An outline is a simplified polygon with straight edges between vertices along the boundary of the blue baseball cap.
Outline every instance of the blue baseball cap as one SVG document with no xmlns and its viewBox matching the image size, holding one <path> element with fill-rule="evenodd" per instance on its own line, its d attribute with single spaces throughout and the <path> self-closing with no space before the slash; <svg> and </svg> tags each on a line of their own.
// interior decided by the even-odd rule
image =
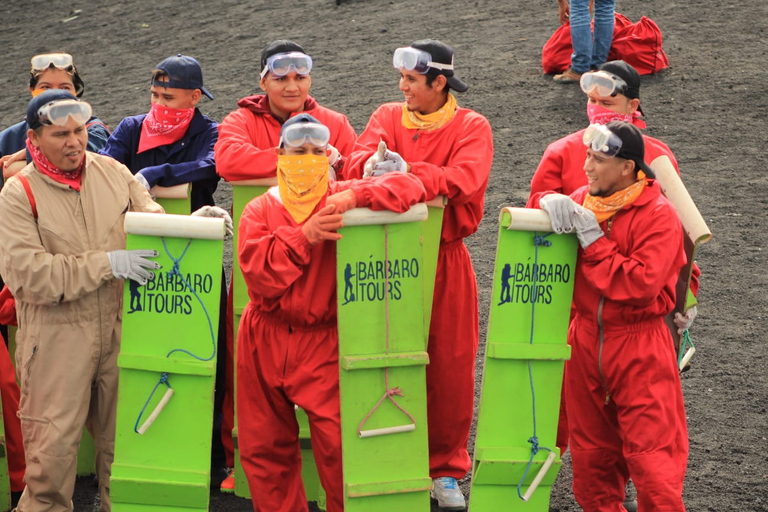
<svg viewBox="0 0 768 512">
<path fill-rule="evenodd" d="M 42 126 L 38 113 L 41 108 L 46 105 L 53 102 L 66 99 L 80 101 L 74 95 L 67 91 L 59 89 L 51 89 L 43 92 L 35 97 L 29 102 L 26 115 L 26 122 L 30 129 L 36 129 Z"/>
<path fill-rule="evenodd" d="M 191 57 L 178 54 L 175 56 L 169 57 L 160 62 L 154 69 L 164 71 L 168 78 L 168 81 L 152 80 L 152 85 L 169 88 L 187 89 L 191 90 L 200 89 L 203 94 L 213 101 L 214 97 L 210 93 L 203 85 L 203 75 L 201 66 L 197 60 Z"/>
</svg>

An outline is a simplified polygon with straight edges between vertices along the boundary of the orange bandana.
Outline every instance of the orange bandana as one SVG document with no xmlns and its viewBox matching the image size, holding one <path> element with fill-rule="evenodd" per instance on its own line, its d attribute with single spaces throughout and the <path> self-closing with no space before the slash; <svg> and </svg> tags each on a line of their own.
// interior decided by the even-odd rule
<svg viewBox="0 0 768 512">
<path fill-rule="evenodd" d="M 306 220 L 325 194 L 328 188 L 329 165 L 327 156 L 308 155 L 278 155 L 277 174 L 279 194 L 284 206 L 298 224 Z"/>
<path fill-rule="evenodd" d="M 437 111 L 433 113 L 424 115 L 417 112 L 408 110 L 406 103 L 403 103 L 402 125 L 408 129 L 426 130 L 426 131 L 439 129 L 450 121 L 455 116 L 457 105 L 457 101 L 453 95 L 449 92 L 447 102 Z"/>
<path fill-rule="evenodd" d="M 638 180 L 630 186 L 607 197 L 600 197 L 587 194 L 584 200 L 583 206 L 588 209 L 594 212 L 599 223 L 601 223 L 613 216 L 616 212 L 628 205 L 632 204 L 641 194 L 647 183 L 646 175 L 642 171 L 638 171 Z"/>
</svg>

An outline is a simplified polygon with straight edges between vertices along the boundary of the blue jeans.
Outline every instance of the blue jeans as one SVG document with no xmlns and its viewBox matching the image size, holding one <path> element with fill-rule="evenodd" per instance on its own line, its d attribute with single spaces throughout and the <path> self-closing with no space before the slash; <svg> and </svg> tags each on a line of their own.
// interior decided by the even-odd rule
<svg viewBox="0 0 768 512">
<path fill-rule="evenodd" d="M 589 71 L 591 67 L 598 67 L 606 62 L 611 45 L 615 21 L 614 18 L 615 0 L 594 0 L 594 38 L 590 25 L 589 0 L 570 0 L 570 23 L 573 52 L 571 59 L 571 67 L 575 73 L 583 73 Z"/>
</svg>

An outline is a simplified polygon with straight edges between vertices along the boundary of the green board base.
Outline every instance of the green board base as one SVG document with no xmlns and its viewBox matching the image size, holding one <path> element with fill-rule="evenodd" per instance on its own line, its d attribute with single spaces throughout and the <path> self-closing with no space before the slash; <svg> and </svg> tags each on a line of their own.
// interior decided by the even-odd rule
<svg viewBox="0 0 768 512">
<path fill-rule="evenodd" d="M 344 503 L 346 512 L 429 511 L 431 481 L 429 474 L 426 405 L 426 366 L 429 357 L 425 351 L 426 329 L 424 300 L 426 272 L 423 257 L 423 222 L 354 225 L 345 220 L 345 227 L 338 231 L 343 237 L 337 244 L 337 269 L 341 418 L 344 477 Z M 393 396 L 398 405 L 412 416 L 412 420 L 388 399 L 383 398 L 388 383 L 389 389 L 398 388 L 400 393 Z M 364 434 L 380 434 L 362 438 L 359 430 Z M 430 271 L 434 282 L 434 263 Z M 377 410 L 372 409 L 382 400 Z"/>
<path fill-rule="evenodd" d="M 159 253 L 157 260 L 161 268 L 147 285 L 132 289 L 127 282 L 125 288 L 121 351 L 118 357 L 119 379 L 115 452 L 110 488 L 113 511 L 151 510 L 155 511 L 208 510 L 209 496 L 214 385 L 216 366 L 215 350 L 220 301 L 223 243 L 221 239 L 214 240 L 165 237 L 165 245 L 159 236 L 129 234 L 126 243 L 127 249 L 156 249 Z M 170 387 L 175 393 L 143 435 L 135 432 L 150 416 Z M 171 274 L 174 264 L 169 254 L 180 259 L 178 269 L 183 277 Z M 167 385 L 160 380 L 167 374 Z"/>
<path fill-rule="evenodd" d="M 575 271 L 577 243 L 575 236 L 506 229 L 510 222 L 509 213 L 503 213 L 499 234 L 475 448 L 470 501 L 473 512 L 522 511 L 548 512 L 550 491 L 561 464 L 556 443 L 564 362 L 571 357 L 567 337 Z M 518 497 L 518 484 L 521 495 L 525 494 L 549 454 L 547 448 L 555 453 L 554 461 L 527 502 Z M 535 434 L 540 449 L 532 458 L 532 445 L 529 441 Z M 536 235 L 547 235 L 545 244 L 535 245 Z"/>
</svg>

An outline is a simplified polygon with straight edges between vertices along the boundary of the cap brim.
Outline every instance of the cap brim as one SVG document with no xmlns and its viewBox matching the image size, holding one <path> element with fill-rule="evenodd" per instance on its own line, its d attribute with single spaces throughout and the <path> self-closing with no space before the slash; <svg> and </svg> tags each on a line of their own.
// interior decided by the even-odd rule
<svg viewBox="0 0 768 512">
<path fill-rule="evenodd" d="M 203 94 L 211 100 L 214 100 L 214 97 L 206 88 L 202 87 L 200 89 L 202 93 Z"/>
<path fill-rule="evenodd" d="M 468 90 L 469 86 L 455 76 L 446 77 L 448 85 L 450 86 L 450 88 L 458 92 L 465 92 Z"/>
<path fill-rule="evenodd" d="M 647 178 L 655 178 L 656 176 L 654 172 L 650 167 L 650 166 L 643 161 L 637 162 L 637 161 L 634 163 L 639 164 L 640 171 L 641 170 L 645 173 Z"/>
</svg>

